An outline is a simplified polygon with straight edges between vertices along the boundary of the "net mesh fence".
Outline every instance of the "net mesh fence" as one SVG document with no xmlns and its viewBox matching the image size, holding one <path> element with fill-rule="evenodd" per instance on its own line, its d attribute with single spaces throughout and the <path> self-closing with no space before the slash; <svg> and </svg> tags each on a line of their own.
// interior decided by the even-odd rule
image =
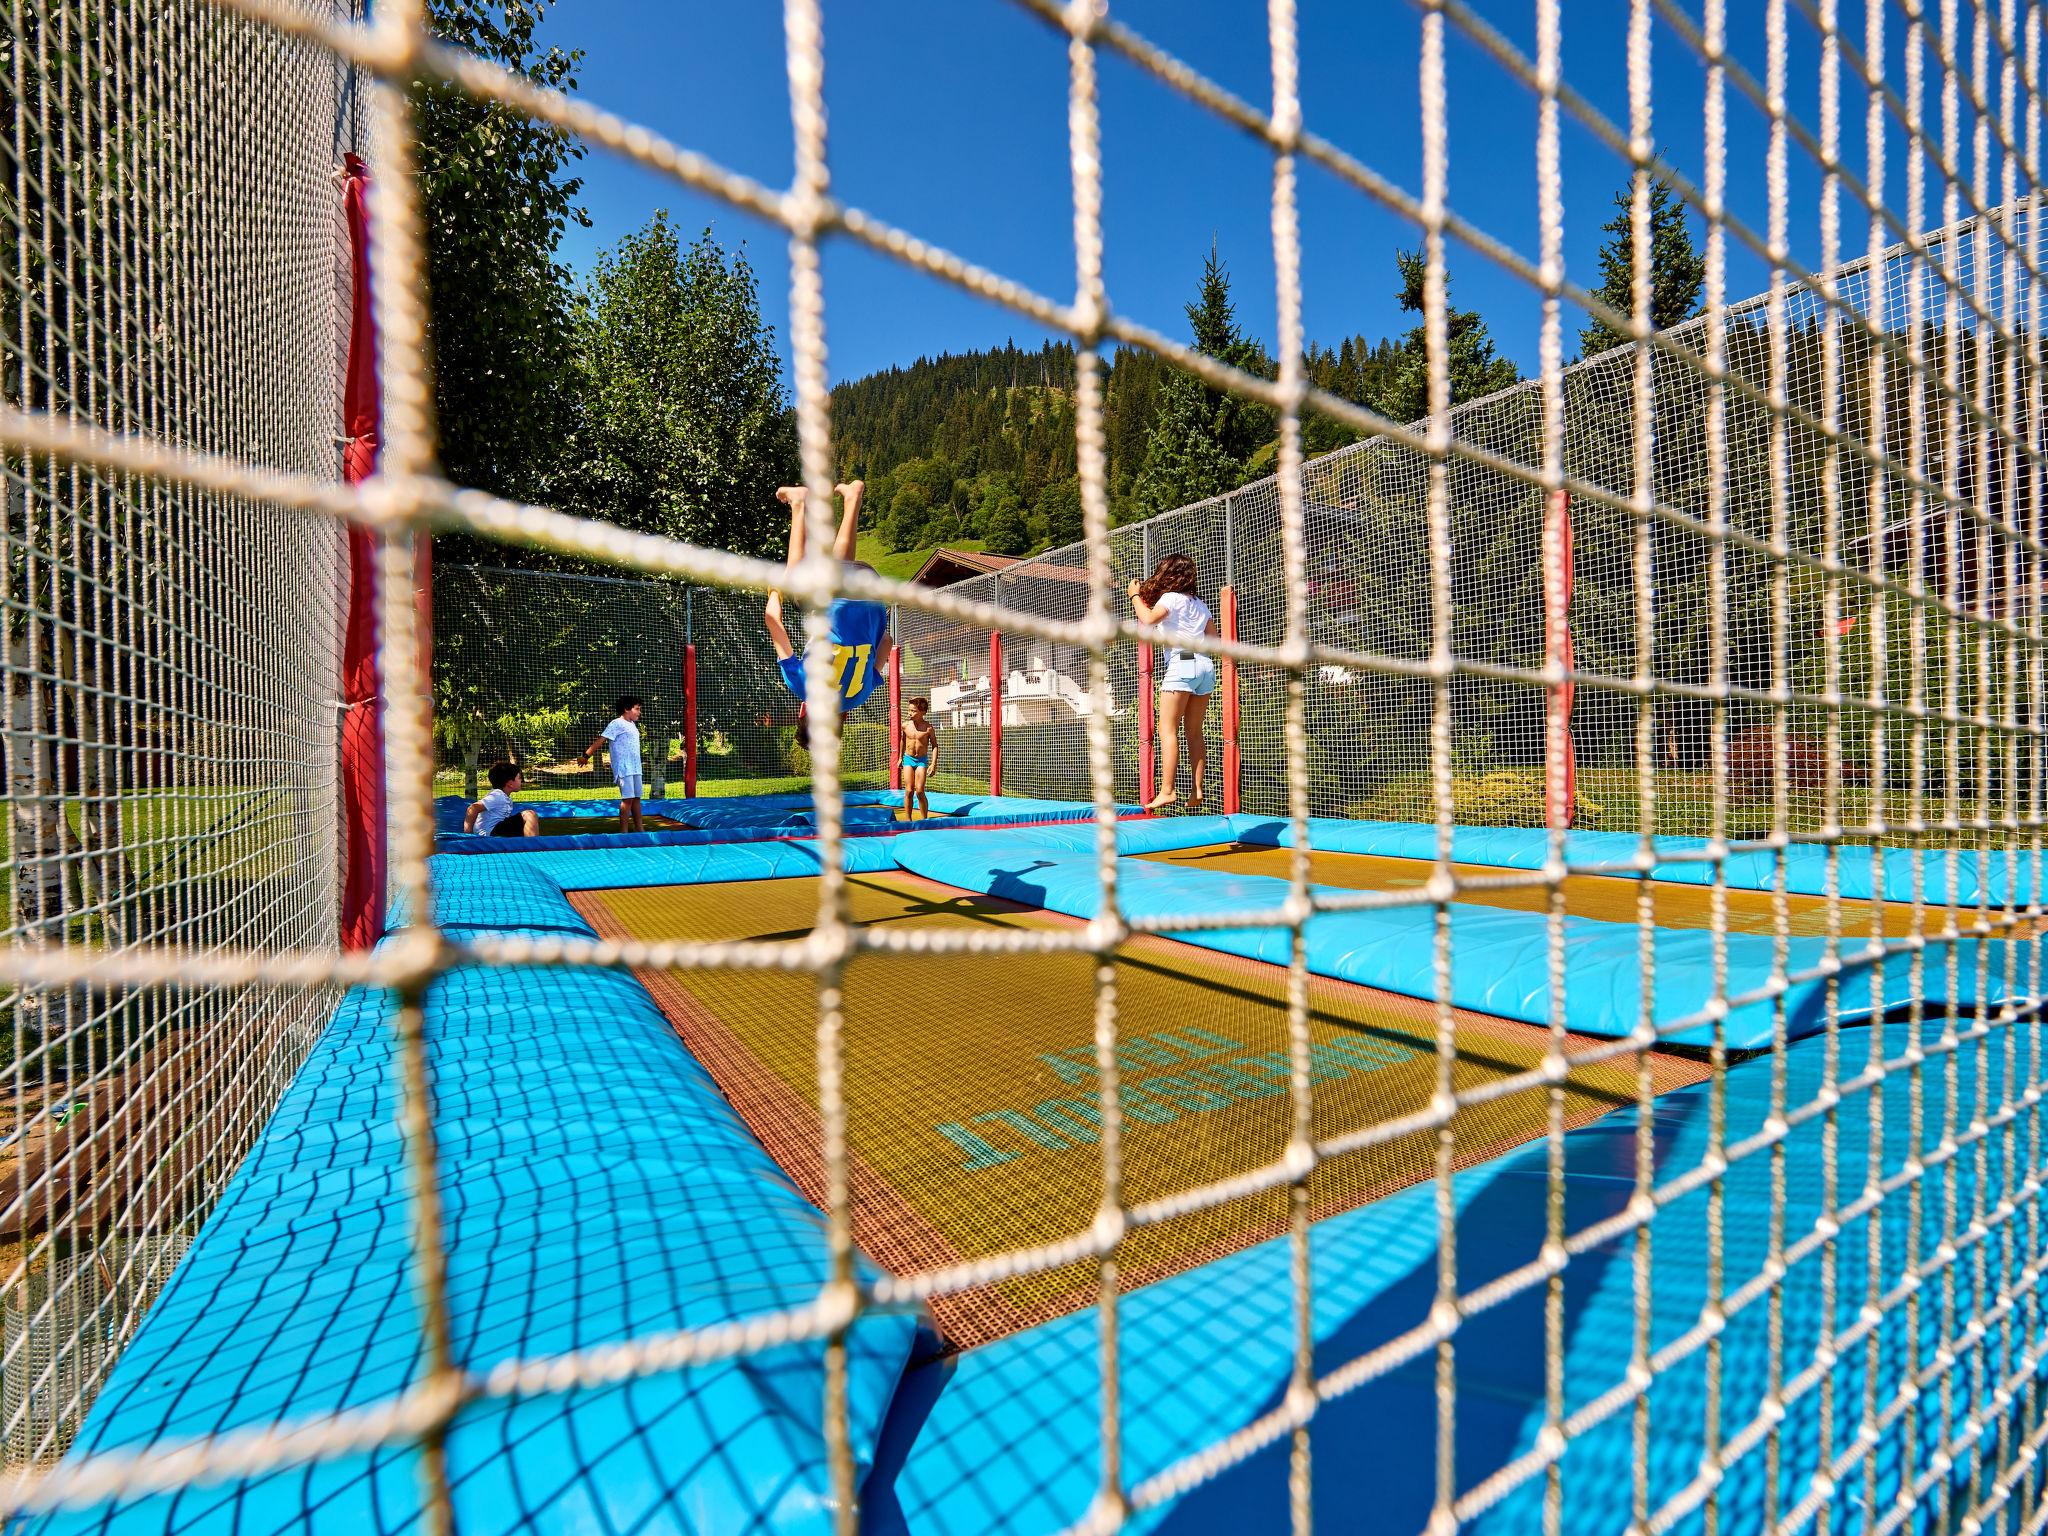
<svg viewBox="0 0 2048 1536">
<path fill-rule="evenodd" d="M 419 1512 L 452 1524 L 446 1440 L 464 1405 L 652 1375 L 813 1339 L 822 1349 L 833 1511 L 849 1530 L 861 1508 L 846 1389 L 849 1331 L 864 1310 L 1092 1268 L 1103 1329 L 1098 1494 L 1080 1526 L 1108 1530 L 1225 1474 L 1269 1445 L 1284 1445 L 1290 1521 L 1304 1531 L 1344 1455 L 1315 1455 L 1317 1415 L 1408 1360 L 1433 1361 L 1437 1475 L 1431 1529 L 1444 1531 L 1540 1489 L 1548 1529 L 1581 1517 L 1561 1507 L 1557 1471 L 1576 1438 L 1630 1421 L 1614 1483 L 1630 1491 L 1612 1527 L 2041 1529 L 2040 989 L 2032 946 L 2006 950 L 2006 1002 L 1913 1007 L 1904 1055 L 1841 1031 L 1829 981 L 1828 1050 L 1818 1076 L 1778 1069 L 1769 1117 L 1738 1135 L 1716 1117 L 1699 1165 L 1659 1179 L 1652 1083 L 1639 1072 L 1631 1200 L 1593 1228 L 1573 1226 L 1564 1197 L 1565 882 L 1572 871 L 1557 802 L 1569 738 L 1580 762 L 1581 816 L 1645 834 L 1701 833 L 1694 859 L 1718 896 L 1732 839 L 1829 849 L 1828 926 L 1843 928 L 1834 850 L 1848 839 L 1937 839 L 2039 860 L 2041 386 L 2038 11 L 1953 5 L 1864 11 L 1861 34 L 1769 0 L 1762 61 L 1731 59 L 1721 1 L 1678 8 L 1632 0 L 1625 123 L 1562 84 L 1562 10 L 1539 0 L 1533 54 L 1453 0 L 1421 6 L 1422 184 L 1408 191 L 1305 125 L 1289 0 L 1268 5 L 1268 102 L 1248 104 L 1093 6 L 1026 0 L 1067 57 L 1076 288 L 1056 299 L 971 264 L 832 198 L 816 0 L 788 0 L 793 182 L 772 190 L 599 110 L 435 43 L 416 4 L 380 5 L 372 20 L 325 0 L 16 1 L 0 26 L 10 51 L 1 203 L 7 859 L 4 971 L 10 1135 L 1 1428 L 16 1510 L 91 1501 L 378 1448 L 419 1450 Z M 928 692 L 949 741 L 947 771 L 988 780 L 986 685 L 991 631 L 1001 636 L 1005 791 L 1083 796 L 1097 809 L 1096 877 L 1113 915 L 1116 805 L 1136 790 L 1142 645 L 1122 584 L 1170 548 L 1237 594 L 1245 806 L 1292 822 L 1287 898 L 1279 907 L 1195 918 L 1104 921 L 1005 939 L 1013 951 L 1094 953 L 1090 988 L 1100 1071 L 1098 1216 L 1059 1244 L 997 1254 L 970 1272 L 858 1278 L 849 1203 L 843 984 L 861 949 L 991 954 L 986 935 L 900 934 L 847 922 L 841 792 L 876 771 L 874 709 L 842 724 L 822 688 L 806 758 L 757 749 L 815 795 L 820 870 L 813 932 L 787 942 L 665 952 L 660 964 L 810 977 L 817 1135 L 831 1269 L 813 1302 L 728 1327 L 630 1336 L 600 1352 L 459 1364 L 453 1352 L 426 990 L 456 964 L 614 967 L 621 950 L 517 938 L 436 937 L 430 858 L 437 777 L 499 750 L 541 765 L 574 748 L 612 687 L 658 699 L 673 731 L 674 650 L 696 646 L 708 735 L 790 726 L 758 622 L 770 586 L 813 608 L 847 592 L 895 605 L 911 691 Z M 1427 1316 L 1368 1353 L 1332 1360 L 1299 1322 L 1312 1303 L 1309 1180 L 1338 1150 L 1317 1140 L 1304 949 L 1293 944 L 1285 1012 L 1292 1130 L 1278 1159 L 1175 1199 L 1177 1213 L 1220 1207 L 1249 1188 L 1289 1191 L 1288 1386 L 1255 1420 L 1133 1483 L 1119 1398 L 1117 1254 L 1134 1218 L 1123 1192 L 1118 945 L 1153 930 L 1276 924 L 1296 933 L 1341 898 L 1311 887 L 1305 821 L 1315 812 L 1434 822 L 1440 878 L 1404 895 L 1445 915 L 1433 929 L 1440 1090 L 1403 1130 L 1435 1132 L 1440 1261 Z M 407 88 L 438 77 L 561 126 L 789 232 L 792 369 L 814 555 L 793 571 L 447 486 L 435 474 Z M 402 1085 L 421 1372 L 392 1395 L 330 1416 L 57 1462 L 102 1382 L 349 984 L 388 989 Z M 849 575 L 824 555 L 831 469 L 820 246 L 850 240 L 1083 343 L 1075 371 L 1083 544 L 942 592 Z M 1276 379 L 1197 356 L 1112 309 L 1104 285 L 1098 76 L 1106 53 L 1268 145 L 1272 158 Z M 1551 1093 L 1544 1244 L 1477 1292 L 1463 1286 L 1454 1122 L 1473 1092 L 1457 1073 L 1452 827 L 1523 820 L 1551 830 L 1549 980 L 1557 1023 L 1542 1067 L 1511 1082 Z M 1421 230 L 1430 416 L 1389 421 L 1306 387 L 1296 183 L 1305 161 Z M 1265 482 L 1139 527 L 1111 528 L 1105 491 L 1101 347 L 1143 347 L 1275 408 L 1277 473 Z M 1639 212 L 1666 172 L 1705 221 L 1708 309 L 1661 336 L 1559 277 L 1564 213 L 1556 174 L 1567 120 L 1632 160 Z M 381 656 L 394 890 L 413 924 L 367 957 L 337 951 L 336 703 L 346 528 L 371 529 L 381 546 Z M 1454 38 L 1533 93 L 1541 250 L 1524 255 L 1467 222 L 1448 200 L 1446 51 Z M 1544 1426 L 1527 1453 L 1469 1483 L 1454 1460 L 1461 1334 L 1471 1318 L 1525 1292 L 1546 1296 Z M 331 174 L 345 149 L 375 149 L 374 272 L 385 414 L 381 474 L 343 488 L 335 442 L 346 242 Z M 1452 249 L 1502 265 L 1545 305 L 1541 376 L 1528 387 L 1452 409 L 1445 276 Z M 415 687 L 422 637 L 409 577 L 415 535 L 441 526 L 615 570 L 636 585 L 594 583 L 536 613 L 518 594 L 536 578 L 454 573 L 437 590 L 443 719 Z M 1650 1395 L 1659 1377 L 1721 1371 L 1720 1340 L 1734 1317 L 1766 1313 L 1769 1390 L 1760 1404 L 1714 1394 L 1703 1454 L 1674 1490 L 1651 1477 Z M 1633 1329 L 1573 1360 L 1603 1388 L 1566 1410 L 1565 1286 L 1584 1254 L 1623 1243 Z M 1706 77 L 1705 149 L 1695 176 L 1652 156 L 1652 37 L 1696 59 Z M 1910 898 L 1913 933 L 1872 942 L 1916 995 L 1946 930 L 2038 917 L 2009 885 L 2005 901 Z M 1762 112 L 1767 228 L 1727 212 L 1729 100 Z M 1565 303 L 1593 304 L 1635 341 L 1568 370 L 1562 365 Z M 1823 1121 L 1818 1203 L 1785 1196 L 1787 1127 Z M 1784 105 L 1789 33 L 1819 47 L 1820 116 L 1810 126 Z M 1335 457 L 1304 464 L 1300 415 L 1311 406 L 1374 435 Z M 1908 1091 L 1869 1150 L 1832 1133 L 1843 1101 Z M 1739 305 L 1726 294 L 1726 251 L 1738 239 L 1772 262 L 1769 293 Z M 1721 1193 L 1731 1167 L 1768 1162 L 1769 1209 L 1729 1210 Z M 1890 1348 L 1900 1369 L 1836 1400 L 1838 1367 Z M 1817 163 L 1818 223 L 1794 216 L 1787 163 Z M 1864 106 L 1866 181 L 1841 162 L 1843 118 Z M 1687 1284 L 1653 1295 L 1653 1253 L 1685 1255 Z M 1826 1316 L 1786 1277 L 1810 1258 L 1823 1265 Z M 1704 1190 L 1710 1219 L 1672 1232 L 1666 1209 Z M 1790 1443 L 1787 1403 L 1815 1403 L 1818 1440 Z M 1646 997 L 1655 991 L 1652 900 L 1639 906 Z M 1715 1030 L 1728 1009 L 1726 975 L 1691 1026 Z M 1650 247 L 1638 244 L 1635 310 L 1648 317 Z M 1728 1052 L 1707 1052 L 1714 1104 L 1725 1101 Z M 1903 1279 L 1869 1257 L 1908 1235 Z"/>
<path fill-rule="evenodd" d="M 1971 221 L 1728 308 L 1719 321 L 1723 383 L 1706 371 L 1707 317 L 1668 331 L 1648 367 L 1653 519 L 1640 561 L 1634 494 L 1636 354 L 1622 345 L 1562 370 L 1562 471 L 1585 491 L 1569 504 L 1575 576 L 1567 617 L 1579 683 L 1570 723 L 1581 780 L 1576 825 L 1635 830 L 1641 796 L 1654 797 L 1660 833 L 1704 835 L 1711 821 L 1716 710 L 1726 731 L 1729 833 L 1757 837 L 1773 829 L 1773 726 L 1784 723 L 1790 825 L 1805 833 L 1825 825 L 1831 761 L 1844 825 L 1869 827 L 1877 754 L 1886 790 L 1986 825 L 2025 815 L 2032 744 L 2010 728 L 2028 717 L 2025 667 L 2008 682 L 1998 655 L 2023 616 L 2033 519 L 2024 321 L 2004 295 L 2035 210 L 2015 208 L 1995 248 L 1983 222 Z M 1404 822 L 1433 819 L 1429 453 L 1383 435 L 1306 463 L 1302 479 L 1309 643 L 1336 653 L 1308 677 L 1310 812 Z M 1453 408 L 1449 431 L 1480 455 L 1448 466 L 1451 652 L 1465 668 L 1453 682 L 1450 720 L 1456 818 L 1463 824 L 1544 825 L 1547 697 L 1532 681 L 1547 664 L 1544 540 L 1550 498 L 1532 474 L 1544 458 L 1544 382 L 1534 380 Z M 1279 482 L 1271 476 L 1213 500 L 1112 530 L 1109 543 L 1119 585 L 1174 551 L 1193 556 L 1212 609 L 1230 588 L 1245 643 L 1277 647 L 1286 617 Z M 1072 748 L 1088 706 L 1084 647 L 1012 644 L 1004 738 L 1004 785 L 1057 798 L 1087 796 L 1086 760 Z M 1074 623 L 1085 605 L 1084 548 L 1075 544 L 955 585 L 961 595 Z M 1243 808 L 1287 814 L 1280 675 L 1255 669 L 1240 681 Z M 910 614 L 903 643 L 945 676 L 987 677 L 987 634 Z M 1815 698 L 1833 689 L 1858 702 L 1917 703 L 1937 719 L 1915 737 L 1911 720 L 1832 712 Z M 1637 682 L 1660 688 L 1650 758 L 1637 759 Z M 1118 793 L 1138 792 L 1136 724 L 1118 731 Z M 986 703 L 940 718 L 985 745 Z M 1112 684 L 1114 718 L 1135 723 L 1136 673 Z M 1711 486 L 1704 441 L 1717 412 L 1723 479 Z M 1208 717 L 1211 775 L 1222 762 L 1223 717 Z M 1638 655 L 1638 591 L 1654 613 Z M 1987 730 L 1996 734 L 1995 765 L 1979 761 Z M 1726 600 L 1709 590 L 1718 549 Z M 1716 658 L 1732 696 L 1713 698 Z M 1727 538 L 1710 522 L 1717 493 Z M 1778 687 L 1806 697 L 1774 706 Z M 1032 730 L 1048 714 L 1067 730 Z"/>
<path fill-rule="evenodd" d="M 10 954 L 75 952 L 138 958 L 332 946 L 340 839 L 335 767 L 340 529 L 238 492 L 50 457 L 10 438 L 0 463 L 6 498 L 0 541 L 6 803 L 5 935 Z M 9 411 L 210 453 L 293 476 L 333 479 L 349 274 L 332 174 L 361 114 L 355 69 L 328 51 L 208 6 L 13 6 L 0 26 L 9 83 L 0 175 L 0 393 Z M 0 994 L 5 1081 L 0 1455 L 15 1469 L 51 1462 L 260 1127 L 334 1002 L 330 989 L 25 988 L 17 974 Z"/>
<path fill-rule="evenodd" d="M 683 795 L 686 785 L 686 674 L 694 674 L 697 782 L 706 793 L 772 793 L 807 788 L 811 778 L 800 701 L 783 682 L 763 620 L 761 598 L 721 588 L 537 570 L 442 566 L 434 573 L 434 669 L 437 790 L 476 799 L 490 764 L 503 759 L 522 766 L 526 791 L 542 794 L 613 793 L 606 764 L 580 758 L 626 697 L 640 698 L 645 788 L 648 796 Z M 843 723 L 842 772 L 850 786 L 868 787 L 887 782 L 888 694 L 879 690 Z M 793 639 L 803 641 L 803 610 L 791 603 L 786 611 Z"/>
</svg>

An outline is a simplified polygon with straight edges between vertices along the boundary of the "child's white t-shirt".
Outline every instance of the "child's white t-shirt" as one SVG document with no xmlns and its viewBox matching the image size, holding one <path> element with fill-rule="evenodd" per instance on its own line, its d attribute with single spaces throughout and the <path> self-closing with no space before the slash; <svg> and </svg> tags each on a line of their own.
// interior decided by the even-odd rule
<svg viewBox="0 0 2048 1536">
<path fill-rule="evenodd" d="M 640 729 L 636 723 L 620 718 L 616 718 L 604 728 L 602 735 L 609 745 L 612 769 L 615 779 L 640 775 L 642 771 Z"/>
<path fill-rule="evenodd" d="M 495 827 L 517 812 L 517 807 L 503 788 L 494 787 L 482 797 L 482 810 L 477 820 L 476 829 L 479 834 L 490 835 Z"/>
<path fill-rule="evenodd" d="M 1159 626 L 1175 636 L 1198 636 L 1206 632 L 1211 621 L 1212 611 L 1202 599 L 1191 594 L 1176 592 L 1169 592 L 1161 595 L 1160 605 L 1165 611 Z"/>
</svg>

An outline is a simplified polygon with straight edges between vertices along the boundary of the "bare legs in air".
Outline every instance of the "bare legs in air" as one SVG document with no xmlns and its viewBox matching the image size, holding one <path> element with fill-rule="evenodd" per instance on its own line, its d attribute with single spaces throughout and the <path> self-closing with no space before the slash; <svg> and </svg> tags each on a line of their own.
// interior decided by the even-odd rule
<svg viewBox="0 0 2048 1536">
<path fill-rule="evenodd" d="M 857 542 L 857 525 L 864 484 L 860 479 L 835 485 L 835 490 L 842 499 L 844 510 L 834 542 L 834 556 L 843 563 L 853 560 Z M 776 498 L 790 508 L 791 518 L 785 567 L 793 570 L 802 559 L 806 548 L 806 492 L 802 486 L 785 486 L 776 491 Z M 779 589 L 768 593 L 763 617 L 779 661 L 795 656 L 795 651 L 782 617 L 782 597 Z"/>
<path fill-rule="evenodd" d="M 1205 802 L 1206 746 L 1203 730 L 1210 697 L 1181 691 L 1162 691 L 1159 697 L 1159 735 L 1161 751 L 1161 774 L 1159 791 L 1145 809 L 1154 810 L 1176 803 L 1181 732 L 1185 734 L 1191 779 L 1190 809 L 1200 809 Z"/>
</svg>

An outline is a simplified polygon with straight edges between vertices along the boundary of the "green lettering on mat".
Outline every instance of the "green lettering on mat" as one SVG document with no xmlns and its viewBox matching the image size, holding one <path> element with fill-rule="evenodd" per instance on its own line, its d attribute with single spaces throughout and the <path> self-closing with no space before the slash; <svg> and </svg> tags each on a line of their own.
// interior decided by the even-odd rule
<svg viewBox="0 0 2048 1536">
<path fill-rule="evenodd" d="M 1145 1090 L 1185 1109 L 1196 1111 L 1207 1111 L 1227 1107 L 1231 1101 L 1229 1097 L 1197 1086 L 1190 1081 L 1190 1077 L 1159 1077 L 1147 1079 L 1144 1084 Z"/>
<path fill-rule="evenodd" d="M 972 1117 L 972 1124 L 993 1122 L 1010 1126 L 1032 1141 L 1055 1150 L 1065 1150 L 1069 1144 L 1062 1138 L 1019 1113 L 1011 1110 L 997 1110 Z"/>
<path fill-rule="evenodd" d="M 970 1154 L 969 1160 L 961 1165 L 961 1171 L 972 1172 L 1013 1160 L 1023 1154 L 999 1149 L 958 1123 L 942 1123 L 935 1127 L 936 1131 Z"/>
<path fill-rule="evenodd" d="M 1076 1140 L 1092 1144 L 1099 1141 L 1100 1110 L 1097 1104 L 1081 1099 L 1048 1099 L 1035 1106 L 1032 1113 Z"/>
</svg>

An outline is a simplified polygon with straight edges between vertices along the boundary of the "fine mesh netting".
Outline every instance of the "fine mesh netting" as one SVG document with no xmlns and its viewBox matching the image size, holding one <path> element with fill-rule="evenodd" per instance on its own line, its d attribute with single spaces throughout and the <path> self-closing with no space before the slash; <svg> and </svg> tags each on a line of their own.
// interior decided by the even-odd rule
<svg viewBox="0 0 2048 1536">
<path fill-rule="evenodd" d="M 1561 473 L 1616 499 L 1571 498 L 1574 590 L 1567 614 L 1580 682 L 1571 727 L 1580 773 L 1580 825 L 1635 828 L 1641 795 L 1654 798 L 1658 832 L 1701 833 L 1709 820 L 1714 703 L 1701 695 L 1718 675 L 1740 693 L 1726 702 L 1730 831 L 1756 836 L 1773 826 L 1773 719 L 1782 716 L 1791 785 L 1782 803 L 1797 829 L 1821 826 L 1829 760 L 1838 762 L 1841 819 L 1869 823 L 1875 755 L 1894 801 L 1952 802 L 1965 820 L 2001 822 L 2026 812 L 2032 745 L 2011 728 L 2031 707 L 2026 669 L 2008 673 L 2000 627 L 2037 598 L 2020 574 L 2034 538 L 2037 439 L 2013 284 L 2035 211 L 2016 206 L 1995 233 L 1976 220 L 1831 273 L 1832 305 L 1807 282 L 1730 306 L 1718 325 L 1728 384 L 1717 391 L 1701 369 L 1710 323 L 1704 316 L 1668 333 L 1643 387 L 1656 454 L 1644 491 L 1658 512 L 1637 549 L 1633 351 L 1620 347 L 1561 371 Z M 1428 456 L 1385 436 L 1310 461 L 1301 478 L 1308 642 L 1331 652 L 1307 684 L 1311 813 L 1421 822 L 1434 818 L 1430 772 L 1432 599 Z M 1450 569 L 1451 739 L 1458 819 L 1465 824 L 1543 824 L 1546 694 L 1529 683 L 1546 662 L 1543 385 L 1536 380 L 1456 407 L 1450 431 L 1484 459 L 1454 458 L 1446 477 Z M 1111 532 L 1117 586 L 1173 551 L 1194 557 L 1211 607 L 1231 588 L 1243 641 L 1277 646 L 1288 610 L 1278 482 L 1270 476 L 1217 499 Z M 1085 656 L 1055 642 L 1007 637 L 1011 672 L 1004 744 L 1004 787 L 1045 796 L 1084 796 Z M 1071 622 L 1085 606 L 1084 549 L 1074 545 L 956 584 L 954 593 Z M 1280 673 L 1253 668 L 1241 686 L 1244 809 L 1284 815 L 1287 803 Z M 1775 713 L 1766 700 L 1775 678 L 1800 693 L 1911 703 L 1962 728 L 1915 752 L 1912 726 L 1895 716 L 1880 729 L 1809 702 Z M 987 677 L 987 632 L 908 615 L 903 643 L 938 676 Z M 1128 658 L 1111 680 L 1121 795 L 1137 791 L 1136 676 Z M 1617 687 L 1640 675 L 1681 690 L 1659 699 L 1648 760 L 1638 765 L 1636 701 Z M 986 718 L 965 707 L 951 718 L 957 736 L 985 737 Z M 1710 413 L 1720 413 L 1721 480 L 1708 474 Z M 1208 718 L 1212 783 L 1223 759 L 1221 711 Z M 1736 543 L 1710 536 L 1711 496 Z M 1712 580 L 1725 582 L 1717 656 Z M 1653 618 L 1638 648 L 1638 596 Z"/>
<path fill-rule="evenodd" d="M 801 789 L 809 784 L 810 762 L 797 699 L 782 683 L 757 596 L 720 589 L 557 572 L 442 565 L 434 577 L 434 659 L 437 785 L 475 800 L 483 771 L 500 758 L 522 765 L 528 791 L 610 793 L 608 766 L 577 760 L 626 695 L 641 697 L 644 776 L 649 796 L 683 795 L 690 747 L 684 736 L 694 718 L 697 784 L 706 793 L 754 793 Z M 849 787 L 871 787 L 887 780 L 888 694 L 879 689 L 844 726 L 843 774 Z M 804 637 L 801 608 L 786 608 L 793 639 Z M 686 709 L 686 676 L 694 676 L 694 717 Z"/>
<path fill-rule="evenodd" d="M 20 960 L 65 951 L 133 961 L 333 947 L 341 831 L 336 769 L 342 530 L 263 496 L 54 458 L 9 435 L 0 463 L 0 713 L 6 797 L 3 941 L 18 964 L 0 997 L 0 1452 L 10 1472 L 53 1462 L 249 1147 L 339 994 L 330 987 L 23 986 Z M 230 457 L 250 468 L 330 481 L 337 470 L 337 384 L 346 338 L 348 267 L 333 173 L 363 118 L 354 69 L 329 51 L 206 5 L 12 5 L 0 25 L 6 79 L 0 174 L 0 402 L 9 411 Z"/>
<path fill-rule="evenodd" d="M 915 1274 L 1082 1235 L 1100 1203 L 1099 1124 L 1088 956 L 872 955 L 848 967 L 848 1137 L 855 1235 L 866 1251 L 898 1273 Z M 1126 1202 L 1139 1207 L 1256 1170 L 1283 1153 L 1289 1132 L 1286 973 L 1278 968 L 1147 938 L 1116 954 L 1118 998 L 1133 1022 L 1119 1046 Z M 769 1150 L 822 1202 L 815 1065 L 802 976 L 652 970 L 642 974 L 654 996 Z M 1435 1018 L 1428 1004 L 1320 978 L 1309 989 L 1315 1134 L 1324 1140 L 1417 1114 L 1437 1087 Z M 802 932 L 817 901 L 811 881 L 783 880 L 741 887 L 719 884 L 584 893 L 573 900 L 603 938 L 757 940 Z M 1136 1232 L 1122 1249 L 1121 1284 L 1140 1285 L 1286 1231 L 1289 1192 L 1275 1187 Z M 1063 922 L 1032 909 L 902 875 L 854 877 L 849 892 L 852 919 L 901 931 L 1047 929 Z M 971 1347 L 1086 1304 L 1094 1298 L 1094 1267 L 1083 1263 L 932 1298 L 933 1315 L 949 1345 Z M 1704 1080 L 1704 1065 L 1664 1053 L 1595 1051 L 1601 1043 L 1573 1036 L 1563 1049 L 1589 1058 L 1573 1069 L 1563 1103 L 1565 1123 L 1577 1126 L 1633 1099 L 1640 1070 L 1660 1093 Z M 1323 1217 L 1429 1177 L 1436 1164 L 1436 1136 L 1420 1129 L 1323 1164 L 1309 1182 L 1310 1212 Z M 1545 1036 L 1524 1026 L 1462 1010 L 1455 1016 L 1456 1084 L 1467 1092 L 1531 1070 L 1543 1060 Z M 1542 1134 L 1551 1108 L 1547 1092 L 1529 1086 L 1466 1111 L 1452 1122 L 1460 1161 L 1480 1161 Z"/>
</svg>

